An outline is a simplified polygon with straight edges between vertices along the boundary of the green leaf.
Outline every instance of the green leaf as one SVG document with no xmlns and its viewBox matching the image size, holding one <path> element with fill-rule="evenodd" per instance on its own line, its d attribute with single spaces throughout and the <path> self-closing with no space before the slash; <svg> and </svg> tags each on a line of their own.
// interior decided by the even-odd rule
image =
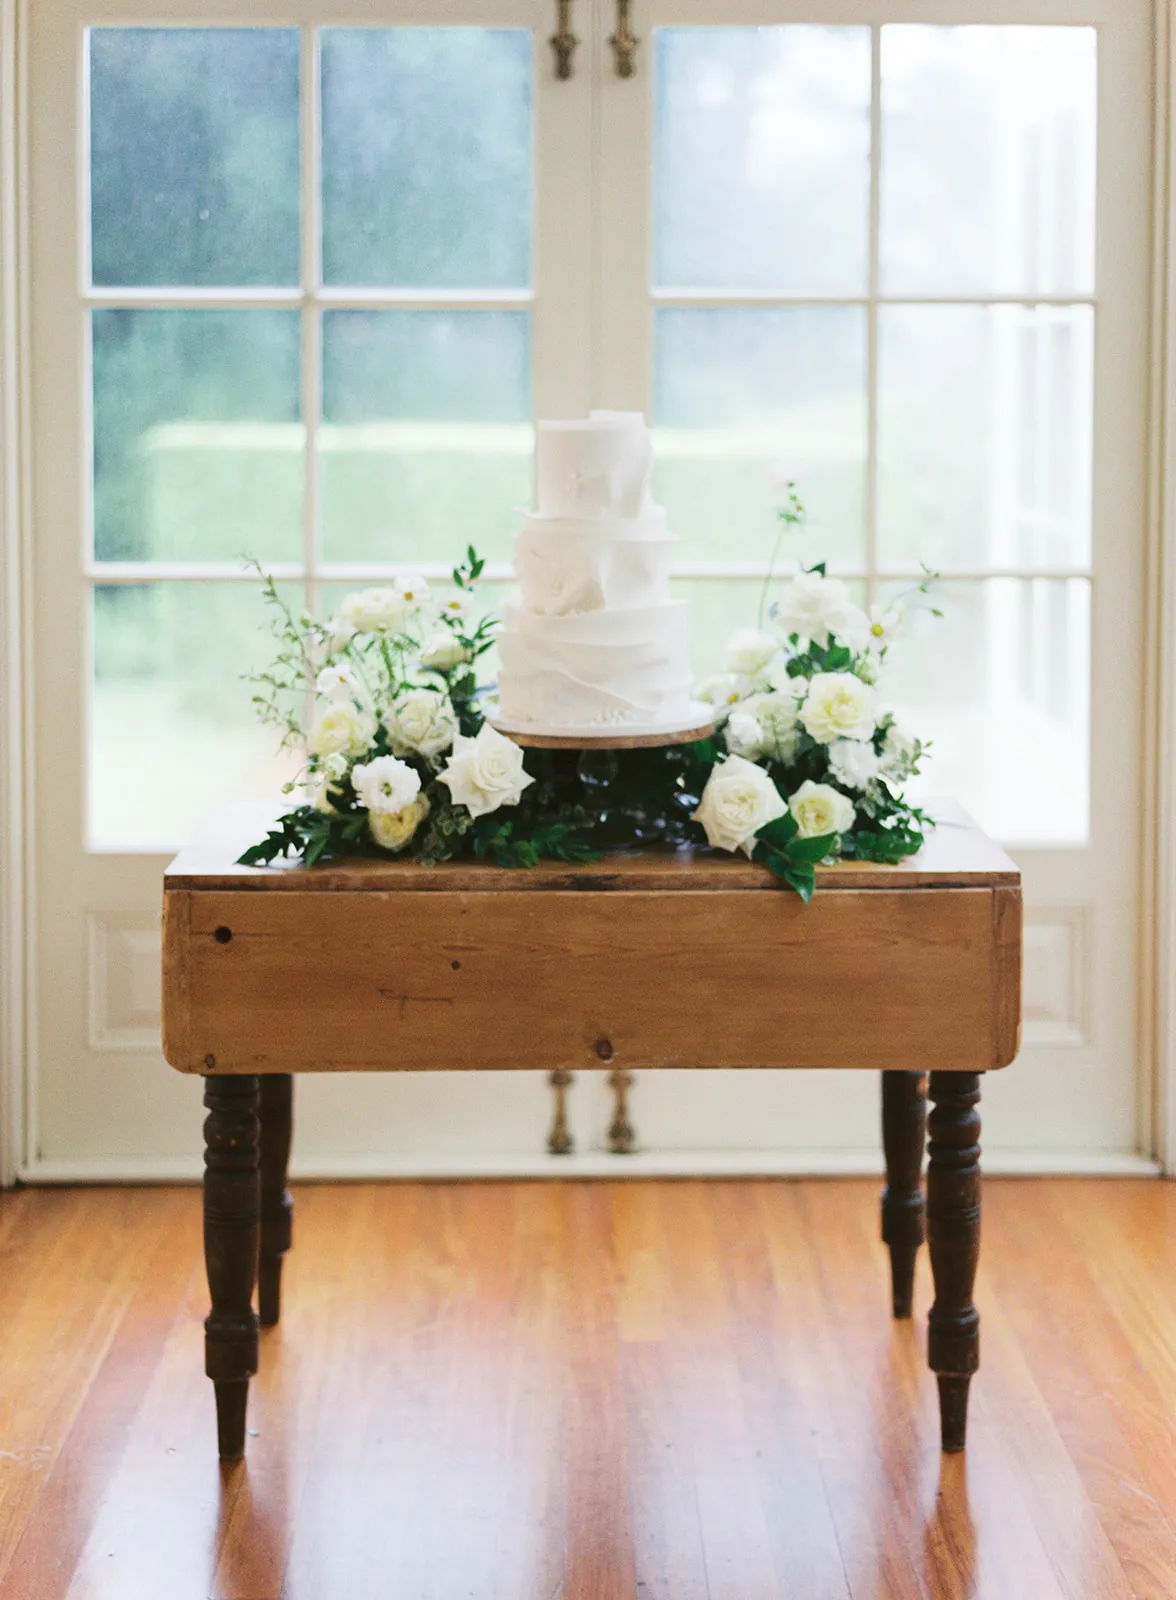
<svg viewBox="0 0 1176 1600">
<path fill-rule="evenodd" d="M 757 837 L 770 845 L 784 847 L 796 838 L 798 831 L 798 824 L 791 811 L 787 811 L 779 817 L 766 824 L 757 831 Z"/>
<path fill-rule="evenodd" d="M 840 844 L 840 834 L 831 833 L 823 836 L 801 839 L 796 837 L 787 845 L 785 853 L 789 861 L 798 866 L 814 866 L 830 855 L 836 853 Z"/>
</svg>

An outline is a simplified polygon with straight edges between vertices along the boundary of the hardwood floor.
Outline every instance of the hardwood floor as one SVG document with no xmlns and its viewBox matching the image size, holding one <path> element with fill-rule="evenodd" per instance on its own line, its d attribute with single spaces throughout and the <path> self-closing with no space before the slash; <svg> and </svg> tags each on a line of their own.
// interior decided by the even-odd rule
<svg viewBox="0 0 1176 1600">
<path fill-rule="evenodd" d="M 191 1189 L 28 1190 L 0 1196 L 0 1596 L 5 1600 L 758 1600 L 940 1600 L 1120 1600 L 1176 1596 L 1176 1187 L 1153 1181 L 989 1181 L 978 1295 L 984 1327 L 966 1457 L 940 1456 L 934 1382 L 924 1367 L 929 1268 L 920 1255 L 913 1324 L 893 1324 L 873 1183 L 819 1182 L 306 1186 L 296 1191 L 295 1248 L 287 1259 L 282 1326 L 263 1335 L 245 1466 L 218 1468 L 211 1388 L 203 1374 L 199 1194 Z"/>
</svg>

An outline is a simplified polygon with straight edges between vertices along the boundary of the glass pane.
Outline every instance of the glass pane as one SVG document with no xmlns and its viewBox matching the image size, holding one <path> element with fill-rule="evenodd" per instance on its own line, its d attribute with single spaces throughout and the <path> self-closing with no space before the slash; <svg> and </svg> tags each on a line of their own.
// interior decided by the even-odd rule
<svg viewBox="0 0 1176 1600">
<path fill-rule="evenodd" d="M 519 506 L 530 501 L 533 442 L 531 419 L 529 317 L 521 312 L 339 311 L 324 316 L 324 424 L 320 437 L 325 559 L 335 562 L 452 561 L 472 541 L 488 559 L 508 560 Z"/>
<path fill-rule="evenodd" d="M 103 309 L 92 313 L 95 555 L 98 560 L 233 560 L 245 553 L 266 560 L 297 560 L 301 547 L 304 440 L 300 417 L 299 316 L 297 312 Z"/>
<path fill-rule="evenodd" d="M 781 292 L 864 293 L 869 209 L 870 30 L 858 27 L 660 28 L 655 35 L 655 283 L 664 286 L 774 289 Z"/>
<path fill-rule="evenodd" d="M 208 28 L 96 28 L 89 33 L 90 88 L 92 275 L 97 285 L 251 286 L 296 284 L 299 279 L 299 37 L 296 29 Z"/>
<path fill-rule="evenodd" d="M 663 309 L 656 314 L 655 381 L 655 489 L 681 542 L 680 559 L 767 563 L 775 537 L 776 477 L 794 477 L 811 512 L 808 528 L 785 554 L 860 564 L 864 558 L 863 509 L 865 446 L 865 313 L 857 307 L 777 309 Z"/>
<path fill-rule="evenodd" d="M 270 664 L 276 651 L 258 586 L 250 584 L 167 583 L 95 589 L 93 625 L 94 679 L 90 737 L 88 834 L 93 848 L 168 850 L 183 842 L 218 803 L 253 796 L 280 799 L 280 786 L 292 773 L 293 757 L 277 754 L 278 734 L 253 720 L 250 688 L 241 675 Z M 288 590 L 291 605 L 302 605 L 299 591 Z"/>
<path fill-rule="evenodd" d="M 427 287 L 524 288 L 530 281 L 531 219 L 531 31 L 520 29 L 406 27 L 397 29 L 329 29 L 322 32 L 322 185 L 324 282 L 331 284 Z"/>
<path fill-rule="evenodd" d="M 884 689 L 905 727 L 934 746 L 913 794 L 955 796 L 990 834 L 1012 843 L 1075 844 L 1086 842 L 1089 827 L 1090 587 L 1087 579 L 996 580 L 972 584 L 943 585 L 937 597 L 943 620 L 925 611 L 910 616 L 906 632 L 892 647 Z"/>
<path fill-rule="evenodd" d="M 1097 89 L 1096 32 L 1092 28 L 1000 26 L 889 26 L 882 29 L 881 259 L 883 289 L 889 293 L 1088 293 L 1093 290 Z"/>
<path fill-rule="evenodd" d="M 1093 314 L 1090 307 L 906 307 L 880 309 L 879 546 L 882 565 L 918 562 L 959 570 L 1087 567 L 1091 548 L 1090 501 L 1093 368 Z"/>
</svg>

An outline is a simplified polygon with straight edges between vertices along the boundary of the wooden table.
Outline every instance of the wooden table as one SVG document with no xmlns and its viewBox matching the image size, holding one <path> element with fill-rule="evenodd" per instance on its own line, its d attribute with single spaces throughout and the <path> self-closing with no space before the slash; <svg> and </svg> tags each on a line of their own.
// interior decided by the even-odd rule
<svg viewBox="0 0 1176 1600">
<path fill-rule="evenodd" d="M 969 1380 L 978 1365 L 978 1316 L 972 1301 L 980 1222 L 979 1074 L 1009 1064 L 1020 1041 L 1021 886 L 1016 866 L 957 811 L 948 810 L 922 853 L 898 868 L 845 863 L 818 870 L 818 893 L 809 908 L 756 864 L 707 852 L 617 854 L 595 864 L 506 871 L 489 865 L 356 860 L 316 867 L 241 868 L 233 863 L 273 812 L 246 805 L 229 809 L 169 867 L 164 884 L 164 1054 L 175 1069 L 205 1076 L 204 1240 L 212 1309 L 206 1323 L 206 1370 L 214 1382 L 221 1458 L 243 1455 L 248 1380 L 257 1370 L 259 1325 L 278 1322 L 281 1261 L 290 1244 L 292 1206 L 286 1187 L 294 1072 L 586 1068 L 881 1068 L 886 1179 L 881 1232 L 890 1252 L 894 1315 L 909 1316 L 915 1256 L 925 1234 L 921 1175 L 929 1073 L 930 1112 L 926 1215 L 935 1297 L 929 1320 L 929 1364 L 938 1377 L 944 1450 L 964 1448 Z"/>
</svg>

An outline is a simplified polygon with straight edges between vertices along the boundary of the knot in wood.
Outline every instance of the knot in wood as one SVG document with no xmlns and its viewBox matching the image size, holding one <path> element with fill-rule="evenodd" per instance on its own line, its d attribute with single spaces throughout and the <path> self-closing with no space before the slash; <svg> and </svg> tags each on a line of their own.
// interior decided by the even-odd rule
<svg viewBox="0 0 1176 1600">
<path fill-rule="evenodd" d="M 595 1052 L 600 1059 L 606 1061 L 611 1060 L 613 1056 L 613 1047 L 610 1040 L 602 1037 L 596 1040 L 594 1046 Z"/>
</svg>

